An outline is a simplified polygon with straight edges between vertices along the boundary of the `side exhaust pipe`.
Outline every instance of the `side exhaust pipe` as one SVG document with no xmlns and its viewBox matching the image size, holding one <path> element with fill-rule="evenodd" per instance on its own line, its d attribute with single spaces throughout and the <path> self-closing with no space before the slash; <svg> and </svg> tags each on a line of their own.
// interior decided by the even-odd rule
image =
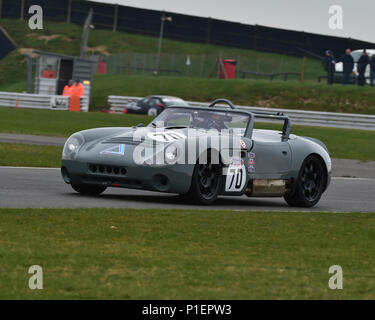
<svg viewBox="0 0 375 320">
<path fill-rule="evenodd" d="M 249 197 L 281 197 L 285 194 L 286 190 L 286 181 L 284 180 L 251 180 L 248 185 L 246 189 L 246 195 Z"/>
</svg>

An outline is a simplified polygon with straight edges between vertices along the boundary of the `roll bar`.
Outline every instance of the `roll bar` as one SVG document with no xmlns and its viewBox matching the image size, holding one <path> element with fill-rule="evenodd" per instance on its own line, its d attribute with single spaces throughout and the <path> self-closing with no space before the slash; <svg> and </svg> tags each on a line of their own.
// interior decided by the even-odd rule
<svg viewBox="0 0 375 320">
<path fill-rule="evenodd" d="M 291 132 L 291 121 L 289 117 L 285 115 L 281 112 L 273 112 L 259 111 L 247 110 L 244 108 L 239 109 L 230 101 L 226 99 L 221 98 L 214 101 L 206 107 L 194 107 L 197 109 L 205 110 L 207 108 L 213 108 L 216 104 L 220 103 L 224 103 L 228 105 L 232 109 L 239 113 L 244 113 L 250 115 L 250 120 L 247 127 L 245 131 L 245 137 L 252 139 L 252 133 L 254 126 L 254 118 L 260 118 L 272 120 L 280 120 L 284 121 L 282 132 L 282 139 L 287 140 Z M 172 106 L 175 107 L 182 108 L 186 108 L 186 106 Z M 213 110 L 224 111 L 217 108 Z"/>
<path fill-rule="evenodd" d="M 269 112 L 271 113 L 261 112 L 252 112 L 256 118 L 259 118 L 273 120 L 280 120 L 284 121 L 284 123 L 282 131 L 282 138 L 286 140 L 287 139 L 288 139 L 291 132 L 291 121 L 289 117 L 281 113 L 275 113 Z"/>
<path fill-rule="evenodd" d="M 254 117 L 272 120 L 280 120 L 284 121 L 284 123 L 282 131 L 282 137 L 285 141 L 286 140 L 288 139 L 291 132 L 291 121 L 288 116 L 285 116 L 284 113 L 280 112 L 275 112 L 257 111 L 249 110 L 249 111 Z M 222 98 L 214 101 L 207 107 L 214 107 L 214 106 L 219 103 L 224 103 L 228 105 L 232 109 L 238 110 L 231 101 Z M 248 127 L 246 131 L 245 136 L 251 136 L 252 134 L 253 127 L 254 127 L 252 122 Z M 251 121 L 250 122 L 254 121 L 253 117 L 251 117 Z"/>
<path fill-rule="evenodd" d="M 226 99 L 220 98 L 222 99 L 218 99 L 212 102 L 208 107 L 213 107 L 217 104 L 220 103 L 224 103 L 230 106 L 231 109 L 237 109 L 233 104 L 232 102 Z"/>
</svg>

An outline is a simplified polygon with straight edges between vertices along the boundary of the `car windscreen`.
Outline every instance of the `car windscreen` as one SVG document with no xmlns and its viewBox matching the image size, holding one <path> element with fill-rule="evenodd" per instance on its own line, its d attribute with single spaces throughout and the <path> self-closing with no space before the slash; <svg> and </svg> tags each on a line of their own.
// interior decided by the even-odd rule
<svg viewBox="0 0 375 320">
<path fill-rule="evenodd" d="M 213 129 L 217 130 L 234 129 L 243 129 L 242 133 L 247 127 L 251 117 L 248 114 L 227 111 L 205 110 L 190 108 L 172 108 L 174 107 L 167 109 L 156 118 L 152 122 L 149 126 L 167 127 L 176 126 L 183 126 L 193 128 L 210 130 Z"/>
</svg>

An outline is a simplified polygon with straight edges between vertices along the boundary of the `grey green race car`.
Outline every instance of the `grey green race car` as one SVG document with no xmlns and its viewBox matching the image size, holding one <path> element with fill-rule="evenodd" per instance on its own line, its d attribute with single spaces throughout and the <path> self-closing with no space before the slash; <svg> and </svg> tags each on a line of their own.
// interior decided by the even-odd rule
<svg viewBox="0 0 375 320">
<path fill-rule="evenodd" d="M 198 204 L 213 204 L 219 195 L 258 197 L 283 197 L 290 206 L 312 207 L 317 204 L 323 193 L 329 187 L 331 176 L 331 160 L 327 149 L 323 142 L 310 137 L 302 137 L 291 134 L 291 121 L 287 116 L 277 113 L 252 112 L 237 108 L 227 99 L 218 99 L 206 107 L 171 106 L 165 110 L 147 126 L 139 125 L 134 127 L 100 128 L 81 131 L 74 134 L 66 141 L 63 151 L 61 172 L 64 180 L 77 192 L 88 195 L 99 195 L 109 187 L 131 188 L 188 195 L 188 199 Z M 282 131 L 253 129 L 255 119 L 274 120 L 283 121 Z M 219 103 L 227 105 L 222 107 Z"/>
</svg>

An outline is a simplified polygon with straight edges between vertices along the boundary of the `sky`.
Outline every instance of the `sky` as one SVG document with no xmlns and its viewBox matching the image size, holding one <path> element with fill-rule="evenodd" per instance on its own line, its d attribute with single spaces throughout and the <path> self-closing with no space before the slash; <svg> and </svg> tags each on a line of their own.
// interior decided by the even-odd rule
<svg viewBox="0 0 375 320">
<path fill-rule="evenodd" d="M 208 17 L 248 24 L 255 24 L 285 29 L 295 30 L 342 37 L 349 37 L 371 42 L 375 42 L 375 0 L 255 0 L 137 0 L 93 0 L 97 2 L 110 3 L 141 8 L 166 11 L 204 17 Z M 339 5 L 342 9 L 342 29 L 338 29 L 332 30 L 329 26 L 329 19 L 333 16 L 329 12 L 329 8 L 334 5 Z"/>
</svg>

